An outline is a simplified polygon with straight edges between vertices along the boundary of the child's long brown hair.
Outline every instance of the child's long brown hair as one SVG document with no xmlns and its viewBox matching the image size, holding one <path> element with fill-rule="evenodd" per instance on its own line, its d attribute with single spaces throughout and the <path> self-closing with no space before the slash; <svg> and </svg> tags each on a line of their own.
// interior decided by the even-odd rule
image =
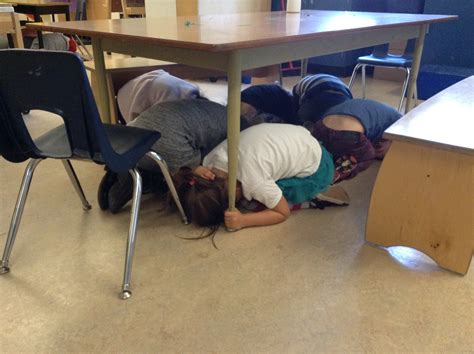
<svg viewBox="0 0 474 354">
<path fill-rule="evenodd" d="M 187 217 L 189 221 L 205 227 L 217 227 L 224 222 L 224 212 L 228 207 L 228 188 L 227 179 L 216 177 L 214 180 L 210 181 L 194 175 L 189 167 L 182 167 L 174 177 L 174 180 L 179 197 Z"/>
</svg>

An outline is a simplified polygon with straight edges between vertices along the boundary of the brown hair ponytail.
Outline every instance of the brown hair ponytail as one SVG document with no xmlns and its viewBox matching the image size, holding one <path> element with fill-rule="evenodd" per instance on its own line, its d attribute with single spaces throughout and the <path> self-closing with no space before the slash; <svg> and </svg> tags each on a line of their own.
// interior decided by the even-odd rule
<svg viewBox="0 0 474 354">
<path fill-rule="evenodd" d="M 210 181 L 194 175 L 190 167 L 182 167 L 173 177 L 180 200 L 189 221 L 202 226 L 210 227 L 217 226 L 223 223 L 224 219 L 224 212 L 228 207 L 228 196 L 227 179 L 216 177 L 214 180 Z"/>
</svg>

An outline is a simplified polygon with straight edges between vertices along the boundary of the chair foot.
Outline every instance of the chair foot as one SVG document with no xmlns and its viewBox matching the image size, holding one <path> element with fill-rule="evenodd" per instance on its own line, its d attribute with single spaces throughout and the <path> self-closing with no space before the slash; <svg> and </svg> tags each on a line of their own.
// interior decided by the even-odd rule
<svg viewBox="0 0 474 354">
<path fill-rule="evenodd" d="M 173 181 L 166 163 L 156 152 L 151 151 L 146 154 L 158 164 L 165 179 L 171 194 L 178 209 L 181 215 L 181 218 L 184 224 L 188 224 L 187 217 L 185 213 L 174 185 Z"/>
<path fill-rule="evenodd" d="M 86 198 L 83 191 L 82 186 L 81 186 L 76 174 L 70 161 L 68 160 L 62 160 L 62 162 L 73 186 L 81 200 L 83 210 L 88 210 L 92 209 Z"/>
<path fill-rule="evenodd" d="M 10 272 L 10 268 L 6 263 L 5 265 L 2 261 L 2 266 L 0 266 L 0 274 L 6 274 Z"/>
<path fill-rule="evenodd" d="M 122 300 L 126 300 L 130 298 L 132 294 L 132 292 L 128 290 L 122 290 L 119 294 L 119 298 Z"/>
</svg>

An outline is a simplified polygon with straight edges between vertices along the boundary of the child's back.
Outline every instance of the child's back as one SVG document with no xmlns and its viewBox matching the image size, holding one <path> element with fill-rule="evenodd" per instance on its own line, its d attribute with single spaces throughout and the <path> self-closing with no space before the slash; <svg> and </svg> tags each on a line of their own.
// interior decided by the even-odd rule
<svg viewBox="0 0 474 354">
<path fill-rule="evenodd" d="M 270 124 L 266 123 L 251 127 L 241 132 L 240 136 L 237 178 L 241 183 L 244 196 L 247 200 L 255 199 L 261 202 L 268 208 L 273 208 L 281 198 L 282 192 L 276 183 L 277 180 L 294 177 L 306 177 L 315 173 L 318 169 L 321 160 L 322 150 L 317 140 L 304 127 L 287 124 Z M 224 141 L 213 149 L 204 159 L 203 165 L 210 168 L 215 168 L 227 172 L 227 165 L 228 161 L 227 154 L 227 141 Z"/>
</svg>

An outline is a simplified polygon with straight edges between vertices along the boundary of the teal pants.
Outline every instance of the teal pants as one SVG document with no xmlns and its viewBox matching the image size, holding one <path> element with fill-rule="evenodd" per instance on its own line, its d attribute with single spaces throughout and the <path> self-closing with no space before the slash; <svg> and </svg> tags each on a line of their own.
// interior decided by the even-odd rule
<svg viewBox="0 0 474 354">
<path fill-rule="evenodd" d="M 296 204 L 311 200 L 318 194 L 327 190 L 330 185 L 332 184 L 334 176 L 334 165 L 332 155 L 321 145 L 322 152 L 321 161 L 318 169 L 314 174 L 307 177 L 294 177 L 277 181 L 277 184 L 281 189 L 286 200 L 291 204 Z"/>
</svg>

